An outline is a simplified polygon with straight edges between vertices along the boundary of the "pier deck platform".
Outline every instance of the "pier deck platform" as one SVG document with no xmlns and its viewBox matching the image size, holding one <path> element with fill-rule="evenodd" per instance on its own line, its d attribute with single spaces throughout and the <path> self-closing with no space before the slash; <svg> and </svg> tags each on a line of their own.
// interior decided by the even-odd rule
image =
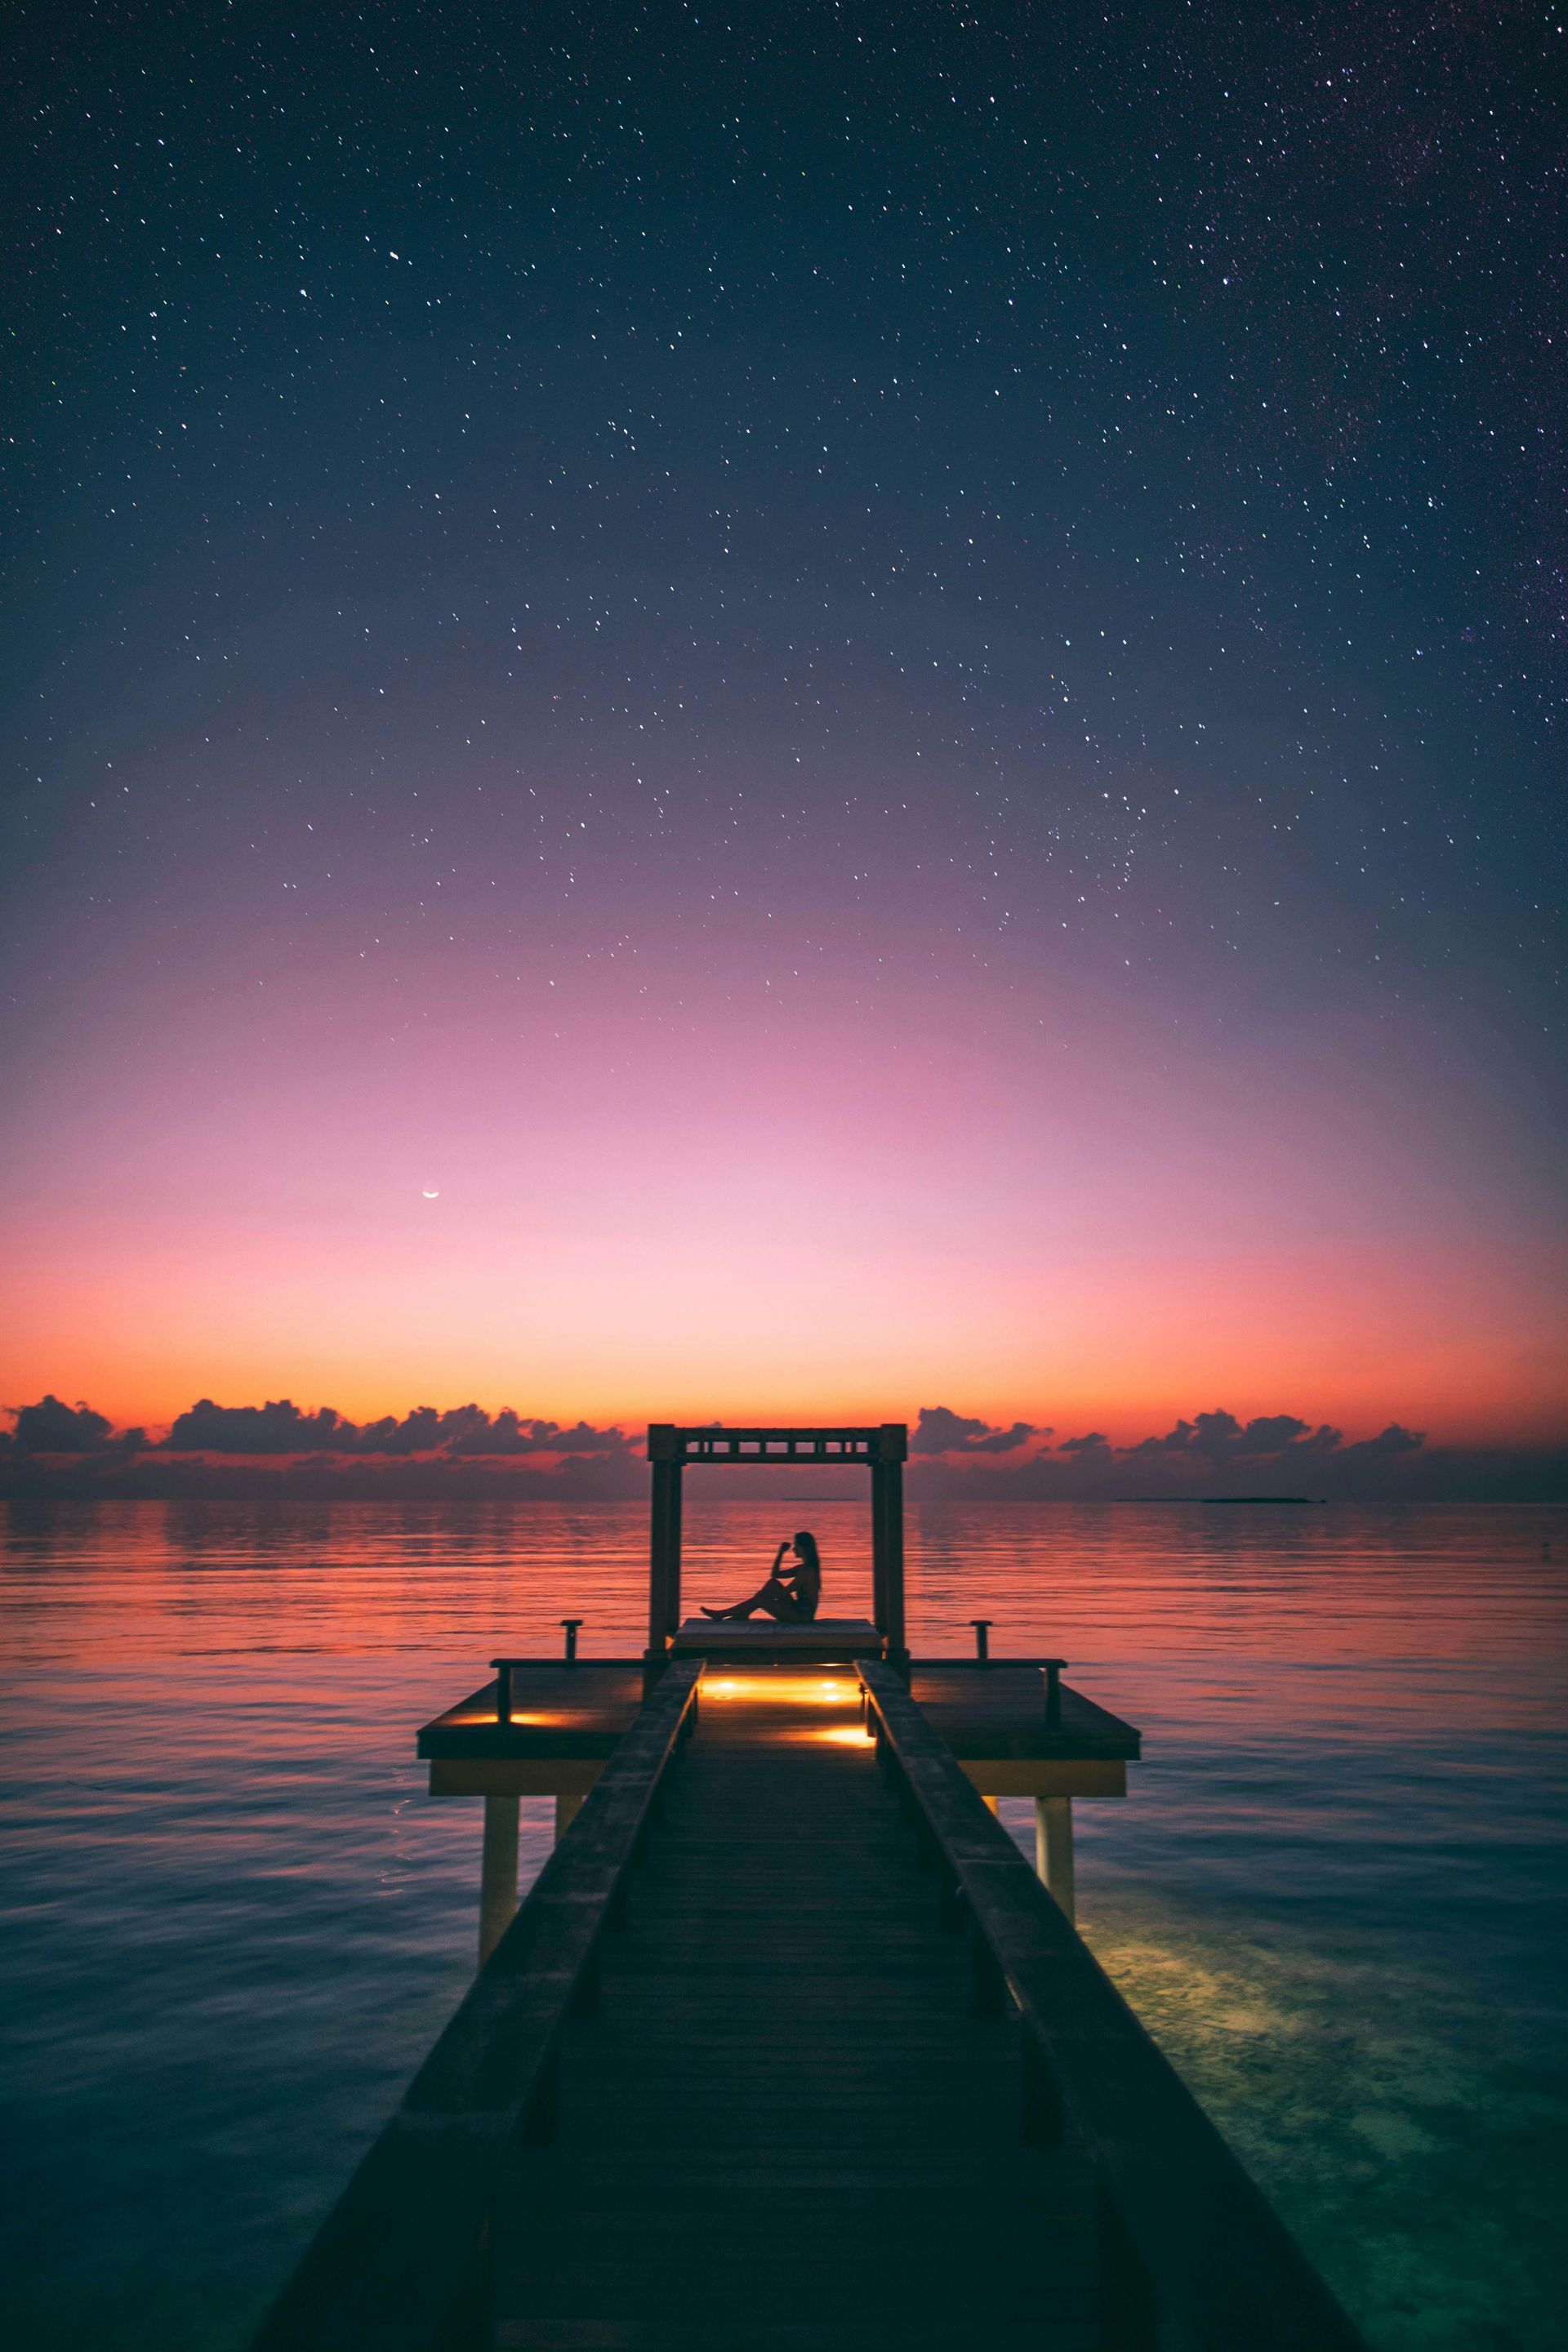
<svg viewBox="0 0 1568 2352">
<path fill-rule="evenodd" d="M 420 1728 L 416 1751 L 431 1764 L 431 1792 L 437 1795 L 580 1793 L 591 1785 L 642 1703 L 645 1670 L 640 1660 L 532 1659 L 509 1661 L 504 1702 L 499 1680 L 488 1683 Z M 1142 1748 L 1136 1728 L 1067 1685 L 1057 1682 L 1055 1714 L 1049 1712 L 1044 1668 L 1035 1662 L 1000 1659 L 914 1661 L 910 1671 L 910 1692 L 984 1794 L 1124 1794 L 1126 1761 L 1137 1759 Z M 814 1627 L 765 1628 L 744 1624 L 726 1631 L 774 1637 L 709 1652 L 700 1640 L 671 1654 L 703 1658 L 708 1693 L 721 1695 L 726 1682 L 762 1671 L 790 1668 L 807 1676 L 854 1674 L 853 1659 L 868 1653 L 841 1639 L 782 1642 L 775 1637 L 816 1633 Z M 1029 1769 L 990 1770 L 991 1765 Z"/>
</svg>

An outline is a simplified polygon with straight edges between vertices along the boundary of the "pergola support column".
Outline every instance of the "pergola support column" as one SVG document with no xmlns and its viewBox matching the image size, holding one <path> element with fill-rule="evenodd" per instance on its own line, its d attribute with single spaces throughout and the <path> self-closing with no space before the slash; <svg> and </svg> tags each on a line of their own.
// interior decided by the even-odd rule
<svg viewBox="0 0 1568 2352">
<path fill-rule="evenodd" d="M 651 1528 L 648 1645 L 650 1651 L 659 1651 L 680 1622 L 681 1465 L 678 1460 L 656 1454 L 652 1465 Z"/>
<path fill-rule="evenodd" d="M 902 1488 L 902 1460 L 886 1457 L 879 1468 L 883 1484 L 884 1615 L 879 1622 L 884 1633 L 888 1662 L 907 1679 L 909 1661 L 906 1638 L 904 1574 Z"/>
</svg>

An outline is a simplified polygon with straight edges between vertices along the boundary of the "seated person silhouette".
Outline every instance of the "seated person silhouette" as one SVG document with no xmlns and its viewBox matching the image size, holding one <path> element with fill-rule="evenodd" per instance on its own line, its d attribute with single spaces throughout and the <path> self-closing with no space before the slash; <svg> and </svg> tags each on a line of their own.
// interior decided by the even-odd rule
<svg viewBox="0 0 1568 2352">
<path fill-rule="evenodd" d="M 802 1530 L 792 1538 L 797 1564 L 785 1570 L 781 1567 L 792 1542 L 781 1542 L 768 1577 L 759 1591 L 749 1598 L 726 1608 L 703 1608 L 703 1615 L 715 1622 L 747 1619 L 759 1611 L 783 1622 L 808 1622 L 816 1618 L 821 1593 L 822 1571 L 817 1544 L 812 1532 Z"/>
</svg>

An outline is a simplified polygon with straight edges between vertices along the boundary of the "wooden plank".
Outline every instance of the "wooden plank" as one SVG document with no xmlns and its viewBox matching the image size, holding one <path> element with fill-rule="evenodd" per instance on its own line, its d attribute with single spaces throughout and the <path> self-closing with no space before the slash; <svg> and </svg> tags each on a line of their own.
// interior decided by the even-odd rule
<svg viewBox="0 0 1568 2352">
<path fill-rule="evenodd" d="M 927 2323 L 903 2316 L 848 2319 L 829 2312 L 814 2320 L 750 2320 L 743 2342 L 737 2339 L 732 2315 L 682 2313 L 662 2319 L 625 2320 L 613 2326 L 603 2321 L 508 2319 L 498 2326 L 494 2343 L 505 2352 L 1095 2352 L 1101 2340 L 1091 2324 L 1082 2320 L 1043 2323 L 1037 2318 Z"/>
<path fill-rule="evenodd" d="M 622 1741 L 566 1837 L 557 1845 L 505 1934 L 302 2260 L 257 2337 L 258 2352 L 442 2352 L 478 2276 L 477 2266 L 502 2158 L 548 2088 L 559 2033 L 587 1969 L 615 1897 L 632 1868 L 635 1848 L 696 1690 L 700 1666 L 672 1667 Z"/>
<path fill-rule="evenodd" d="M 896 1676 L 874 1659 L 859 1669 L 900 1771 L 1047 2065 L 1068 2120 L 1090 2152 L 1113 2208 L 1103 2223 L 1112 2299 L 1120 2295 L 1131 2344 L 1176 2343 L 1189 2352 L 1364 2352 L 1362 2337 L 1223 2139 L 1068 1923 Z M 1149 2283 L 1169 2336 L 1142 2305 Z M 1117 2241 L 1125 2231 L 1132 2259 L 1121 2261 Z"/>
<path fill-rule="evenodd" d="M 910 1692 L 931 1725 L 960 1756 L 977 1759 L 989 1757 L 1041 1758 L 1096 1757 L 1134 1759 L 1141 1754 L 1141 1735 L 1133 1727 L 1068 1685 L 1061 1685 L 1058 1720 L 1047 1718 L 1045 1685 L 1037 1666 L 1029 1661 L 1000 1660 L 983 1664 L 976 1661 L 918 1661 L 911 1670 Z"/>
</svg>

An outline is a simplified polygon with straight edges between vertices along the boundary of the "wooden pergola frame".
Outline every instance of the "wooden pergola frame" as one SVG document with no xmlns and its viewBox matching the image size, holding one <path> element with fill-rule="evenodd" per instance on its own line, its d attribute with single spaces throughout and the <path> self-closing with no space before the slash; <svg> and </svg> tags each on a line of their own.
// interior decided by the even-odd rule
<svg viewBox="0 0 1568 2352">
<path fill-rule="evenodd" d="M 908 1428 L 903 1423 L 868 1427 L 742 1428 L 650 1424 L 647 1447 L 653 1468 L 648 1635 L 648 1663 L 662 1660 L 681 1622 L 681 1522 L 683 1470 L 689 1465 L 721 1463 L 728 1466 L 863 1466 L 871 1472 L 873 1618 L 889 1660 L 901 1664 L 906 1658 L 901 1468 L 908 1455 Z"/>
</svg>

